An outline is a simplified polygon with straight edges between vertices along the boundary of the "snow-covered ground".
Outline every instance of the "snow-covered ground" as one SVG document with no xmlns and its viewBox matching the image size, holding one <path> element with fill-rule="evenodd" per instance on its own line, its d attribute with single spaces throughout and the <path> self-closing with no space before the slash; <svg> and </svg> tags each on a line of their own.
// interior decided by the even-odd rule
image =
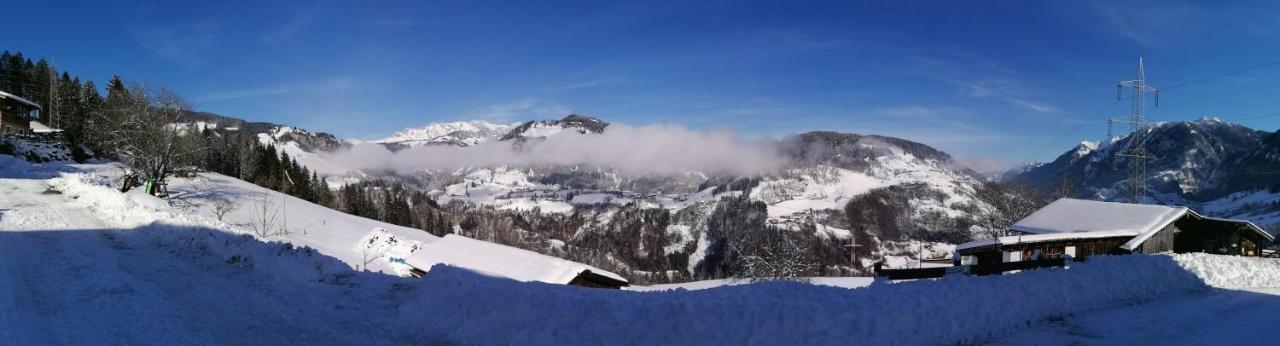
<svg viewBox="0 0 1280 346">
<path fill-rule="evenodd" d="M 1179 262 L 1215 288 L 1211 290 L 1160 298 L 1147 304 L 1131 305 L 1090 314 L 1053 318 L 1012 334 L 990 340 L 991 344 L 1069 344 L 1073 345 L 1100 344 L 1225 345 L 1270 343 L 1271 337 L 1263 334 L 1276 330 L 1276 316 L 1280 316 L 1280 261 L 1269 259 L 1236 258 L 1193 254 L 1179 256 Z"/>
<path fill-rule="evenodd" d="M 0 154 L 0 343 L 13 345 L 80 344 L 384 344 L 400 342 L 392 326 L 367 317 L 395 308 L 390 300 L 369 299 L 359 286 L 336 284 L 342 278 L 364 277 L 331 258 L 278 243 L 262 243 L 247 237 L 207 228 L 177 225 L 189 221 L 178 218 L 126 227 L 153 210 L 137 201 L 146 198 L 108 191 L 100 196 L 76 196 L 50 188 L 60 173 L 86 171 L 96 167 L 55 164 L 33 166 Z M 102 209 L 113 205 L 129 209 Z"/>
<path fill-rule="evenodd" d="M 310 247 L 358 268 L 380 271 L 405 268 L 391 268 L 386 256 L 375 256 L 383 251 L 365 251 L 360 241 L 373 231 L 381 230 L 393 236 L 402 247 L 411 247 L 428 243 L 438 238 L 422 230 L 385 223 L 339 212 L 233 178 L 210 172 L 201 172 L 198 177 L 189 179 L 174 178 L 170 186 L 171 200 L 184 213 L 202 216 L 205 220 L 216 219 L 214 209 L 218 200 L 230 200 L 238 206 L 223 217 L 223 222 L 242 232 L 250 232 L 253 213 L 261 211 L 258 204 L 264 199 L 272 206 L 279 209 L 282 226 L 287 226 L 293 233 L 271 239 L 285 241 L 296 245 Z"/>
<path fill-rule="evenodd" d="M 634 291 L 665 291 L 681 289 L 686 290 L 698 290 L 729 286 L 742 285 L 751 283 L 750 281 L 729 279 L 716 279 L 681 283 L 665 284 L 661 284 L 646 286 L 632 286 L 625 288 Z M 805 282 L 815 285 L 845 288 L 856 288 L 868 286 L 875 280 L 870 277 L 814 277 L 812 278 L 806 278 Z"/>
<path fill-rule="evenodd" d="M 307 233 L 331 235 L 286 240 L 318 244 L 315 250 L 247 236 L 233 223 L 210 219 L 199 202 L 183 209 L 146 195 L 120 193 L 103 185 L 100 165 L 33 164 L 0 155 L 0 327 L 0 340 L 14 344 L 420 344 L 443 343 L 484 344 L 945 344 L 985 342 L 1008 343 L 1168 343 L 1173 332 L 1188 343 L 1255 342 L 1279 310 L 1280 260 L 1200 255 L 1163 255 L 1099 256 L 1064 269 L 1046 269 L 992 277 L 960 276 L 848 288 L 790 282 L 768 282 L 689 290 L 634 292 L 513 281 L 450 267 L 435 268 L 421 280 L 353 270 L 351 248 L 318 246 L 364 235 L 348 236 L 340 225 L 375 226 L 289 205 L 335 226 Z M 178 204 L 203 192 L 254 189 L 214 176 L 210 185 L 185 195 L 181 183 L 174 187 Z"/>
</svg>

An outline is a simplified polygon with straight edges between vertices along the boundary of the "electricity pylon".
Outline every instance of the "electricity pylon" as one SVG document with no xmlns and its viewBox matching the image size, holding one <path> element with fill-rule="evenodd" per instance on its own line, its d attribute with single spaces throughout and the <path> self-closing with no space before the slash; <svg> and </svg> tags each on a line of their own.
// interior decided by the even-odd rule
<svg viewBox="0 0 1280 346">
<path fill-rule="evenodd" d="M 1149 92 L 1155 95 L 1155 104 L 1158 108 L 1159 100 L 1159 90 L 1145 82 L 1143 59 L 1139 57 L 1136 76 L 1133 80 L 1122 81 L 1117 84 L 1117 100 L 1121 100 L 1123 89 L 1128 88 L 1132 89 L 1131 110 L 1128 118 L 1114 118 L 1109 120 L 1109 137 L 1111 124 L 1116 122 L 1129 124 L 1132 130 L 1127 145 L 1121 150 L 1117 152 L 1117 156 L 1128 158 L 1128 185 L 1131 203 L 1139 203 L 1141 197 L 1145 196 L 1147 184 L 1146 161 L 1155 157 L 1145 149 L 1145 142 L 1150 125 L 1145 118 L 1144 109 L 1145 95 Z"/>
</svg>

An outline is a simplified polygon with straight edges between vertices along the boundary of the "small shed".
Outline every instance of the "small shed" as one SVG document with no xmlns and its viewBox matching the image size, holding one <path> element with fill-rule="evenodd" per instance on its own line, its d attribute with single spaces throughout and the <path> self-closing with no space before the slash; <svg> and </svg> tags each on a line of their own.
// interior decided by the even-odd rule
<svg viewBox="0 0 1280 346">
<path fill-rule="evenodd" d="M 500 276 L 527 282 L 532 281 L 590 287 L 619 289 L 628 285 L 628 281 L 617 274 L 588 265 L 541 254 L 531 251 L 474 239 L 455 234 L 449 234 L 442 238 L 427 244 L 421 249 L 412 253 L 405 259 L 405 263 L 413 267 L 416 275 L 426 275 L 435 264 L 446 264 L 476 271 L 491 275 Z"/>
<path fill-rule="evenodd" d="M 1106 202 L 1063 198 L 1037 211 L 1009 227 L 1007 236 L 979 240 L 959 245 L 956 250 L 961 264 L 974 264 L 979 265 L 1068 256 L 1081 258 L 1096 254 L 1159 253 L 1166 252 L 1184 253 L 1191 252 L 1248 256 L 1260 256 L 1262 248 L 1274 240 L 1274 236 L 1248 221 L 1207 217 L 1185 207 Z"/>
</svg>

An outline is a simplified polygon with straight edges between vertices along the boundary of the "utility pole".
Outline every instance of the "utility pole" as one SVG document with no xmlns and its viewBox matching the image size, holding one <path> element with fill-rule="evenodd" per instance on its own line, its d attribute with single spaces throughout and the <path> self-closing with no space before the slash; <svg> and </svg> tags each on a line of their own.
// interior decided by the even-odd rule
<svg viewBox="0 0 1280 346">
<path fill-rule="evenodd" d="M 1116 156 L 1128 158 L 1128 185 L 1131 203 L 1139 203 L 1141 198 L 1146 195 L 1146 161 L 1155 157 L 1145 149 L 1146 132 L 1148 131 L 1150 123 L 1146 121 L 1144 111 L 1145 94 L 1149 92 L 1155 94 L 1155 104 L 1158 108 L 1158 89 L 1146 83 L 1142 58 L 1139 57 L 1136 76 L 1133 80 L 1122 81 L 1117 84 L 1117 100 L 1121 100 L 1123 89 L 1128 88 L 1132 89 L 1132 101 L 1130 115 L 1126 118 L 1113 118 L 1108 120 L 1108 133 L 1110 137 L 1112 124 L 1117 122 L 1129 124 L 1132 131 L 1127 144 L 1122 150 L 1118 151 Z"/>
</svg>

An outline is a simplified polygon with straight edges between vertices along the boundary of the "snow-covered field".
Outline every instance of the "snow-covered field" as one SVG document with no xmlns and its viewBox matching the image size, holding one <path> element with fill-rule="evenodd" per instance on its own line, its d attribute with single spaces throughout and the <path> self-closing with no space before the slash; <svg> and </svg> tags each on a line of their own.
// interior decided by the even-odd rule
<svg viewBox="0 0 1280 346">
<path fill-rule="evenodd" d="M 299 225 L 324 220 L 327 228 L 315 228 L 296 238 L 279 239 L 314 249 L 244 235 L 232 215 L 221 221 L 211 218 L 197 195 L 253 193 L 255 187 L 214 175 L 199 187 L 174 185 L 175 202 L 132 193 L 125 195 L 107 187 L 102 165 L 33 164 L 0 155 L 0 341 L 16 344 L 413 344 L 442 343 L 487 344 L 832 344 L 1079 343 L 1165 343 L 1172 330 L 1189 335 L 1185 342 L 1253 342 L 1280 308 L 1280 264 L 1277 260 L 1198 255 L 1141 255 L 1093 258 L 1065 269 L 1046 269 L 992 277 L 959 277 L 894 283 L 879 282 L 856 288 L 789 282 L 769 282 L 708 288 L 634 292 L 512 281 L 450 267 L 435 268 L 424 280 L 353 270 L 354 249 L 340 244 L 360 239 L 373 227 L 384 227 L 389 235 L 409 231 L 287 202 Z M 843 282 L 839 286 L 861 286 L 862 282 Z"/>
</svg>

